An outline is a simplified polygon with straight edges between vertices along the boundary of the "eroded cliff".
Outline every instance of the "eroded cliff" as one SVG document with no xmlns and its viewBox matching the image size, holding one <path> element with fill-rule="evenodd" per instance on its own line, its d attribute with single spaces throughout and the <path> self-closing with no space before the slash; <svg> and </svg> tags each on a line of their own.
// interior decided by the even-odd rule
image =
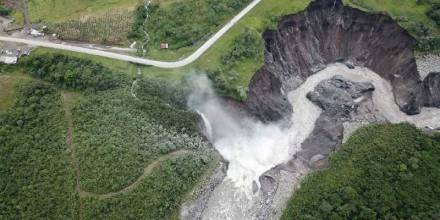
<svg viewBox="0 0 440 220">
<path fill-rule="evenodd" d="M 424 101 L 425 106 L 431 107 L 435 107 L 440 108 L 440 73 L 438 72 L 432 72 L 425 78 L 423 84 L 424 97 L 425 103 Z"/>
<path fill-rule="evenodd" d="M 344 6 L 341 0 L 319 0 L 311 3 L 303 12 L 283 17 L 276 30 L 266 31 L 263 36 L 266 43 L 265 61 L 264 65 L 254 76 L 250 84 L 247 105 L 251 112 L 264 121 L 274 121 L 290 116 L 292 111 L 291 106 L 286 97 L 288 93 L 296 88 L 310 76 L 323 68 L 328 64 L 336 62 L 345 62 L 353 65 L 367 67 L 389 81 L 393 87 L 395 100 L 401 110 L 408 114 L 418 114 L 423 103 L 422 94 L 422 82 L 418 73 L 413 51 L 416 40 L 387 15 L 366 13 L 348 6 Z"/>
</svg>

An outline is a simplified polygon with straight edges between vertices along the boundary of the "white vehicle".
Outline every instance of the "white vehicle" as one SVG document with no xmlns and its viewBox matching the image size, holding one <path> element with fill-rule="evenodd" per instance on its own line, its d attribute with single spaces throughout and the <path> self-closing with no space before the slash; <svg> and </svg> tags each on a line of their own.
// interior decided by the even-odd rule
<svg viewBox="0 0 440 220">
<path fill-rule="evenodd" d="M 31 29 L 31 30 L 30 34 L 35 37 L 43 37 L 44 35 L 44 33 L 42 33 L 34 29 Z"/>
</svg>

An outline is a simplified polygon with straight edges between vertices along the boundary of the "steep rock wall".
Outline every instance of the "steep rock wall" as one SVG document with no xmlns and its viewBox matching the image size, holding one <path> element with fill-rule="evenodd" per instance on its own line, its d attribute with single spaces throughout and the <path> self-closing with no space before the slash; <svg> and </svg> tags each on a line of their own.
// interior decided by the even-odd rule
<svg viewBox="0 0 440 220">
<path fill-rule="evenodd" d="M 435 107 L 440 108 L 440 72 L 432 72 L 424 79 L 423 84 L 424 96 L 423 96 L 425 101 L 424 104 L 429 107 Z"/>
<path fill-rule="evenodd" d="M 394 89 L 395 101 L 406 114 L 416 114 L 420 112 L 420 108 L 423 103 L 422 96 L 422 85 L 413 52 L 416 41 L 411 35 L 388 16 L 381 14 L 371 14 L 343 5 L 342 0 L 318 0 L 311 3 L 303 12 L 283 17 L 276 31 L 266 31 L 263 36 L 266 43 L 265 61 L 264 65 L 254 76 L 251 81 L 246 104 L 251 112 L 264 121 L 274 121 L 290 116 L 292 111 L 291 106 L 287 99 L 287 93 L 299 86 L 308 77 L 324 67 L 328 64 L 336 62 L 346 62 L 354 65 L 366 67 L 377 73 L 390 82 Z"/>
</svg>

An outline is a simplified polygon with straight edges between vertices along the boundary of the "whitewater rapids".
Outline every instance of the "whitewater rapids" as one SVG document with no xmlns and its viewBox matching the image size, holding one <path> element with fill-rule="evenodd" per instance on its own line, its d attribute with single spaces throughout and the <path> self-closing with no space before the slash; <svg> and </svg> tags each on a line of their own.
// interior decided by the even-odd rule
<svg viewBox="0 0 440 220">
<path fill-rule="evenodd" d="M 259 187 L 259 177 L 264 173 L 274 167 L 290 160 L 294 154 L 301 150 L 301 145 L 311 134 L 321 113 L 321 109 L 306 98 L 306 94 L 314 89 L 321 81 L 329 79 L 339 74 L 352 81 L 372 83 L 375 87 L 373 98 L 376 114 L 385 118 L 392 123 L 409 122 L 419 127 L 440 127 L 440 109 L 434 108 L 424 108 L 419 115 L 409 116 L 402 112 L 395 102 L 391 85 L 377 74 L 366 68 L 358 67 L 351 69 L 342 64 L 337 63 L 329 65 L 321 71 L 311 76 L 295 90 L 289 93 L 288 97 L 293 109 L 289 128 L 284 128 L 276 124 L 265 124 L 237 116 L 225 110 L 208 86 L 204 88 L 210 94 L 204 102 L 200 102 L 194 107 L 199 111 L 208 127 L 212 136 L 210 140 L 214 146 L 229 163 L 227 176 L 221 184 L 215 189 L 208 202 L 202 218 L 207 219 L 254 219 L 252 209 L 258 202 L 258 193 L 255 193 L 255 186 Z"/>
</svg>

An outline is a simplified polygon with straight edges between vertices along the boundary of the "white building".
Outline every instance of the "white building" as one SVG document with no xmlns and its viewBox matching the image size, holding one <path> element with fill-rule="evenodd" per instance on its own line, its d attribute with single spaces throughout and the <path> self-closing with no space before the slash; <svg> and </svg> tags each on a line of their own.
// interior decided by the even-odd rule
<svg viewBox="0 0 440 220">
<path fill-rule="evenodd" d="M 19 59 L 15 56 L 1 55 L 0 57 L 0 61 L 1 63 L 10 64 L 16 64 L 18 60 Z"/>
</svg>

